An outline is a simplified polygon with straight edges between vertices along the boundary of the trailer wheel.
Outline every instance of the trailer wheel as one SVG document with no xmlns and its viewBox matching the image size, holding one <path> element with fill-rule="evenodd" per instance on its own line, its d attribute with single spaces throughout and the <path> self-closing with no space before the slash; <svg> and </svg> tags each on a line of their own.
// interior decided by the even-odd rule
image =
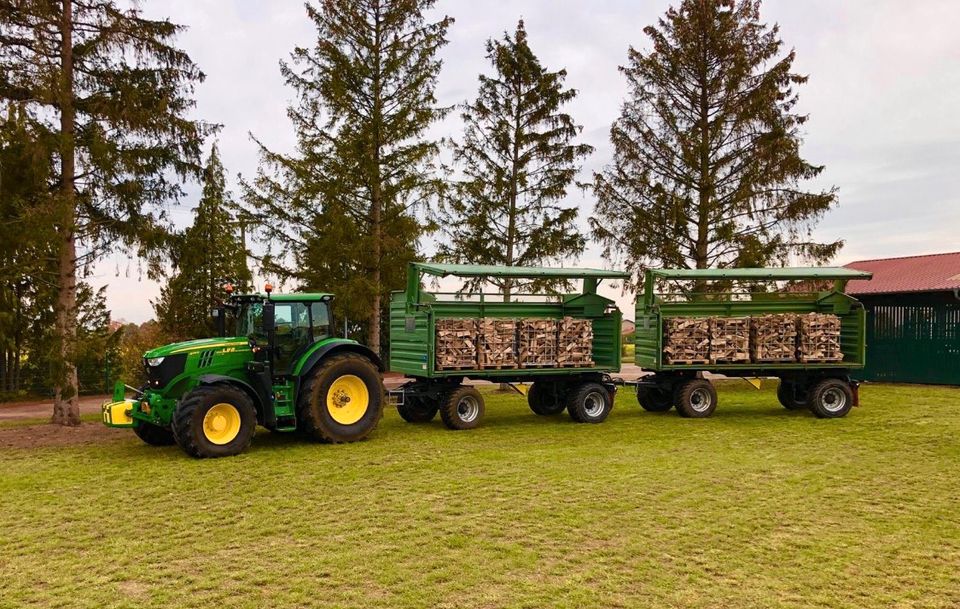
<svg viewBox="0 0 960 609">
<path fill-rule="evenodd" d="M 257 423 L 256 412 L 252 401 L 246 393 L 238 388 L 223 384 L 211 385 L 202 385 L 189 392 L 178 404 L 174 413 L 172 428 L 177 444 L 189 455 L 199 458 L 232 456 L 243 452 L 249 445 L 254 435 Z"/>
<path fill-rule="evenodd" d="M 418 396 L 405 397 L 404 403 L 396 405 L 398 412 L 403 419 L 410 423 L 424 423 L 432 421 L 435 417 L 440 407 L 433 400 Z"/>
<path fill-rule="evenodd" d="M 841 379 L 824 379 L 813 386 L 809 393 L 809 408 L 818 418 L 839 418 L 845 416 L 852 408 L 854 399 L 853 392 L 848 382 Z"/>
<path fill-rule="evenodd" d="M 777 391 L 777 397 L 782 406 L 789 410 L 797 410 L 807 408 L 808 406 L 806 398 L 802 400 L 797 398 L 797 383 L 781 379 Z"/>
<path fill-rule="evenodd" d="M 640 405 L 644 410 L 651 412 L 662 412 L 669 411 L 673 406 L 673 397 L 670 392 L 659 387 L 638 386 L 637 391 L 637 398 Z"/>
<path fill-rule="evenodd" d="M 567 408 L 570 418 L 579 423 L 601 423 L 607 418 L 613 406 L 612 398 L 606 387 L 599 383 L 589 382 L 574 387 L 566 396 Z"/>
<path fill-rule="evenodd" d="M 441 419 L 447 428 L 453 430 L 466 430 L 476 428 L 480 423 L 484 414 L 485 408 L 483 397 L 476 389 L 470 386 L 460 386 L 447 394 L 440 409 Z"/>
<path fill-rule="evenodd" d="M 152 446 L 170 446 L 176 443 L 173 433 L 170 429 L 165 428 L 142 421 L 140 421 L 133 429 L 135 434 L 145 443 Z"/>
<path fill-rule="evenodd" d="M 716 408 L 718 399 L 715 387 L 707 379 L 689 379 L 679 384 L 675 390 L 675 402 L 677 411 L 681 416 L 689 418 L 705 418 L 710 416 Z"/>
<path fill-rule="evenodd" d="M 327 357 L 306 376 L 298 398 L 297 423 L 310 438 L 327 443 L 338 443 L 359 441 L 368 436 L 376 427 L 382 417 L 384 397 L 384 389 L 378 370 L 368 358 L 356 353 L 347 352 Z"/>
<path fill-rule="evenodd" d="M 531 386 L 527 394 L 527 399 L 529 407 L 535 414 L 543 416 L 549 416 L 561 413 L 566 407 L 559 385 L 555 383 L 534 382 Z"/>
</svg>

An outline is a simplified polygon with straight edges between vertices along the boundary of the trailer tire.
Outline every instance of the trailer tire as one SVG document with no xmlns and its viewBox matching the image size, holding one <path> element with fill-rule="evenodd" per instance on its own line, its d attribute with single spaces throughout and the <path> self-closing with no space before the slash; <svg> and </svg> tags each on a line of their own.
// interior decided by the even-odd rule
<svg viewBox="0 0 960 609">
<path fill-rule="evenodd" d="M 145 443 L 152 446 L 170 446 L 176 444 L 176 441 L 171 430 L 166 428 L 142 421 L 139 421 L 138 425 L 134 426 L 133 430 L 136 435 Z"/>
<path fill-rule="evenodd" d="M 556 415 L 564 411 L 566 404 L 559 384 L 553 383 L 535 382 L 531 386 L 527 394 L 527 400 L 531 411 L 540 416 L 549 416 Z"/>
<path fill-rule="evenodd" d="M 820 381 L 813 386 L 808 395 L 808 402 L 810 410 L 819 418 L 838 418 L 846 416 L 852 407 L 854 400 L 853 392 L 846 380 L 833 378 L 829 378 Z"/>
<path fill-rule="evenodd" d="M 303 430 L 308 437 L 324 443 L 339 443 L 359 441 L 367 437 L 376 427 L 382 417 L 385 391 L 377 368 L 369 359 L 358 353 L 344 352 L 327 357 L 309 373 L 301 389 L 297 409 L 298 427 L 302 426 Z"/>
<path fill-rule="evenodd" d="M 253 402 L 244 391 L 226 384 L 199 385 L 180 400 L 174 412 L 172 430 L 177 443 L 188 455 L 198 458 L 211 458 L 237 455 L 245 450 L 251 442 L 257 425 L 256 412 Z"/>
<path fill-rule="evenodd" d="M 665 412 L 670 410 L 673 406 L 673 397 L 670 391 L 657 387 L 638 386 L 637 391 L 637 398 L 640 405 L 644 410 L 651 412 Z"/>
<path fill-rule="evenodd" d="M 698 378 L 683 381 L 675 389 L 674 397 L 677 412 L 682 416 L 688 418 L 705 418 L 711 416 L 716 408 L 718 399 L 716 389 L 709 380 Z"/>
<path fill-rule="evenodd" d="M 797 383 L 781 379 L 778 386 L 777 393 L 778 400 L 785 409 L 792 410 L 798 410 L 808 408 L 808 404 L 806 399 L 802 400 L 797 400 L 796 395 Z"/>
<path fill-rule="evenodd" d="M 485 410 L 485 406 L 483 398 L 477 390 L 470 386 L 459 386 L 445 396 L 440 411 L 441 419 L 447 428 L 453 430 L 466 430 L 478 427 L 483 417 Z"/>
<path fill-rule="evenodd" d="M 428 398 L 410 396 L 412 397 L 405 397 L 403 404 L 398 404 L 397 409 L 400 416 L 406 421 L 410 423 L 424 423 L 432 421 L 438 413 L 439 407 L 434 401 Z"/>
<path fill-rule="evenodd" d="M 568 413 L 573 420 L 579 423 L 602 423 L 609 415 L 613 406 L 613 402 L 610 392 L 602 384 L 594 382 L 587 382 L 572 388 L 567 394 L 566 399 Z"/>
</svg>

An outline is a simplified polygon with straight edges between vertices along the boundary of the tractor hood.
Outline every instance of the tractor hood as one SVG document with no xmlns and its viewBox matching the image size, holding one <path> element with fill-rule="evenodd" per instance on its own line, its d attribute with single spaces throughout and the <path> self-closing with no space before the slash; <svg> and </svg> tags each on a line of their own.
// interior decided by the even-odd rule
<svg viewBox="0 0 960 609">
<path fill-rule="evenodd" d="M 200 339 L 170 344 L 155 348 L 145 353 L 144 358 L 149 359 L 163 357 L 176 354 L 187 353 L 212 349 L 221 349 L 230 347 L 248 349 L 248 339 L 244 337 L 228 337 L 226 338 L 214 338 Z"/>
</svg>

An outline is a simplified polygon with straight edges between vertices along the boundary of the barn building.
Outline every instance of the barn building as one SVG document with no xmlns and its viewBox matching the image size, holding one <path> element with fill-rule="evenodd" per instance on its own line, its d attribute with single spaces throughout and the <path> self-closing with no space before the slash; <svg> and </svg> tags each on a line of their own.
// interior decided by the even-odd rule
<svg viewBox="0 0 960 609">
<path fill-rule="evenodd" d="M 867 312 L 867 361 L 864 373 L 867 380 L 893 382 L 960 385 L 960 252 L 951 253 L 860 261 L 847 264 L 848 268 L 873 272 L 872 281 L 855 280 L 848 283 L 847 291 L 863 303 Z"/>
</svg>

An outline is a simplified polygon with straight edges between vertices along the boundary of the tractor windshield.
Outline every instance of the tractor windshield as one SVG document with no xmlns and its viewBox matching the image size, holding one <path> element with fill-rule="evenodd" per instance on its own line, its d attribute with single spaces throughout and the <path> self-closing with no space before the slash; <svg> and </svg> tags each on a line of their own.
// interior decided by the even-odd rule
<svg viewBox="0 0 960 609">
<path fill-rule="evenodd" d="M 263 305 L 259 302 L 249 302 L 241 305 L 236 315 L 236 319 L 237 327 L 236 336 L 244 336 L 259 342 L 264 342 L 267 337 L 263 328 L 262 317 Z"/>
</svg>

